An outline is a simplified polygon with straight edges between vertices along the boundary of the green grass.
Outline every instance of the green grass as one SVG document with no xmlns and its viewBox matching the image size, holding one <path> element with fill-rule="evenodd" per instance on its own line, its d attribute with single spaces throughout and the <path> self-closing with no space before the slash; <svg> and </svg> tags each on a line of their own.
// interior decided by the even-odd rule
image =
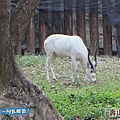
<svg viewBox="0 0 120 120">
<path fill-rule="evenodd" d="M 79 65 L 80 71 L 79 69 L 80 79 L 81 77 L 79 87 L 77 84 L 73 84 L 67 77 L 65 78 L 61 78 L 61 76 L 70 76 L 71 68 L 71 63 L 69 59 L 68 58 L 60 59 L 56 59 L 53 63 L 52 65 L 55 73 L 58 78 L 58 81 L 49 83 L 47 82 L 46 77 L 45 67 L 46 57 L 44 56 L 22 56 L 24 57 L 17 56 L 20 65 L 25 73 L 47 94 L 54 104 L 60 113 L 65 119 L 66 120 L 74 120 L 75 115 L 76 116 L 80 116 L 81 119 L 85 119 L 104 120 L 108 120 L 109 118 L 109 110 L 114 107 L 114 108 L 119 109 L 120 107 L 120 61 L 118 61 L 118 58 L 114 57 L 113 58 L 105 57 L 98 57 L 99 63 L 98 61 L 97 72 L 97 78 L 98 82 L 94 85 L 89 79 L 85 77 L 85 73 L 82 69 L 80 63 Z M 50 76 L 51 78 L 52 80 L 52 76 Z"/>
</svg>

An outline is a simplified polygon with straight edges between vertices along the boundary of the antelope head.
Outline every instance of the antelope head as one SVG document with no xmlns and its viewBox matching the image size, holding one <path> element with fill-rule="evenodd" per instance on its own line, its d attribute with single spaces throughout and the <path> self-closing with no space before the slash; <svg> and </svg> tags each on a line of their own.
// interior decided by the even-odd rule
<svg viewBox="0 0 120 120">
<path fill-rule="evenodd" d="M 98 44 L 95 50 L 94 56 L 95 60 L 95 63 L 93 64 L 90 59 L 90 51 L 88 51 L 88 59 L 87 66 L 86 73 L 90 79 L 94 82 L 98 81 L 96 79 L 96 71 L 97 61 L 96 52 L 97 54 L 97 49 L 99 45 L 100 44 Z"/>
</svg>

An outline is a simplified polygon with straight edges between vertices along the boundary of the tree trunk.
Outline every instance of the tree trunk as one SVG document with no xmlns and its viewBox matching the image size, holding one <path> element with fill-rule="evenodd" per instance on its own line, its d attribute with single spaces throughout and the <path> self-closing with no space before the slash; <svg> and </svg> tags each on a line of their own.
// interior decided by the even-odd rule
<svg viewBox="0 0 120 120">
<path fill-rule="evenodd" d="M 23 1 L 25 0 L 19 0 L 19 3 L 17 8 L 15 9 L 19 11 L 17 12 L 13 12 L 13 13 L 10 20 L 10 8 L 9 10 L 10 1 L 8 0 L 2 0 L 2 2 L 0 2 L 0 37 L 0 68 L 1 66 L 0 73 L 0 109 L 3 109 L 7 107 L 16 108 L 26 106 L 24 107 L 30 108 L 30 113 L 29 115 L 17 116 L 12 116 L 0 115 L 0 120 L 61 120 L 63 119 L 54 106 L 50 100 L 41 89 L 28 78 L 22 71 L 18 64 L 14 55 L 13 56 L 12 47 L 12 43 L 16 43 L 13 45 L 16 46 L 19 39 L 16 38 L 21 38 L 26 29 L 27 25 L 32 17 L 32 12 L 34 12 L 34 10 L 29 13 L 26 14 L 27 10 L 24 9 L 33 9 L 39 2 L 39 0 L 29 0 Z M 22 4 L 24 7 L 19 8 Z M 32 3 L 36 2 L 36 4 Z M 21 26 L 19 29 L 19 25 Z M 20 3 L 23 2 L 23 4 Z M 30 6 L 33 5 L 33 7 Z M 19 14 L 20 16 L 17 15 Z"/>
<path fill-rule="evenodd" d="M 19 0 L 17 6 L 13 11 L 11 15 L 10 24 L 10 31 L 11 37 L 10 35 L 12 42 L 12 44 L 15 50 L 16 46 L 17 47 L 19 40 L 21 40 L 29 23 L 30 23 L 30 19 L 33 17 L 34 13 L 35 10 L 37 6 L 40 2 L 42 0 Z"/>
<path fill-rule="evenodd" d="M 12 49 L 10 45 L 11 43 L 10 39 L 10 35 L 9 28 L 10 28 L 9 24 L 10 20 L 9 18 L 10 18 L 9 6 L 9 2 L 8 1 L 10 0 L 3 0 L 3 2 L 0 2 L 0 93 L 6 86 L 6 84 L 7 86 L 11 78 L 10 74 L 12 73 L 9 71 L 13 70 L 10 68 L 12 68 L 11 61 L 11 51 Z"/>
</svg>

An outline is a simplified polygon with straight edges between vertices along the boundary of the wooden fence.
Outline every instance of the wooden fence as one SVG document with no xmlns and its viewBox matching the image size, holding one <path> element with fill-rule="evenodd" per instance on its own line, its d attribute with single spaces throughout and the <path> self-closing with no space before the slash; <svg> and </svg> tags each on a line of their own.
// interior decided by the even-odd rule
<svg viewBox="0 0 120 120">
<path fill-rule="evenodd" d="M 61 0 L 61 3 L 56 3 L 48 4 L 48 8 L 47 6 L 46 9 L 41 9 L 45 7 L 44 6 L 41 1 L 41 3 L 36 11 L 35 16 L 36 17 L 32 18 L 28 27 L 24 38 L 19 44 L 18 50 L 18 54 L 22 54 L 21 50 L 25 48 L 27 53 L 35 54 L 37 50 L 37 53 L 45 54 L 44 47 L 44 42 L 45 38 L 51 34 L 59 33 L 64 34 L 72 35 L 76 34 L 80 36 L 88 48 L 90 44 L 91 53 L 94 53 L 94 50 L 97 44 L 100 43 L 99 50 L 97 54 L 112 55 L 112 52 L 116 50 L 115 49 L 114 39 L 112 34 L 112 30 L 109 24 L 107 14 L 103 14 L 98 12 L 98 9 L 91 8 L 89 9 L 89 13 L 86 13 L 86 9 L 84 6 L 84 0 Z M 99 0 L 90 0 L 92 4 L 93 2 L 97 4 Z M 57 9 L 59 6 L 59 12 Z M 67 8 L 72 8 L 70 9 L 65 9 Z M 75 4 L 72 3 L 75 2 Z M 72 6 L 75 5 L 75 7 Z"/>
</svg>

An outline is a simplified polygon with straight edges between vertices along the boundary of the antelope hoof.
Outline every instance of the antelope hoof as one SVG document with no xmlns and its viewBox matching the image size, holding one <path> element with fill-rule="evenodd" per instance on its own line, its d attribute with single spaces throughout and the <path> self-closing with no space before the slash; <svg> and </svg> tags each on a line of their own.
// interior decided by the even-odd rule
<svg viewBox="0 0 120 120">
<path fill-rule="evenodd" d="M 97 81 L 94 81 L 95 84 Z"/>
<path fill-rule="evenodd" d="M 57 81 L 57 79 L 55 78 L 52 79 L 55 81 Z"/>
</svg>

